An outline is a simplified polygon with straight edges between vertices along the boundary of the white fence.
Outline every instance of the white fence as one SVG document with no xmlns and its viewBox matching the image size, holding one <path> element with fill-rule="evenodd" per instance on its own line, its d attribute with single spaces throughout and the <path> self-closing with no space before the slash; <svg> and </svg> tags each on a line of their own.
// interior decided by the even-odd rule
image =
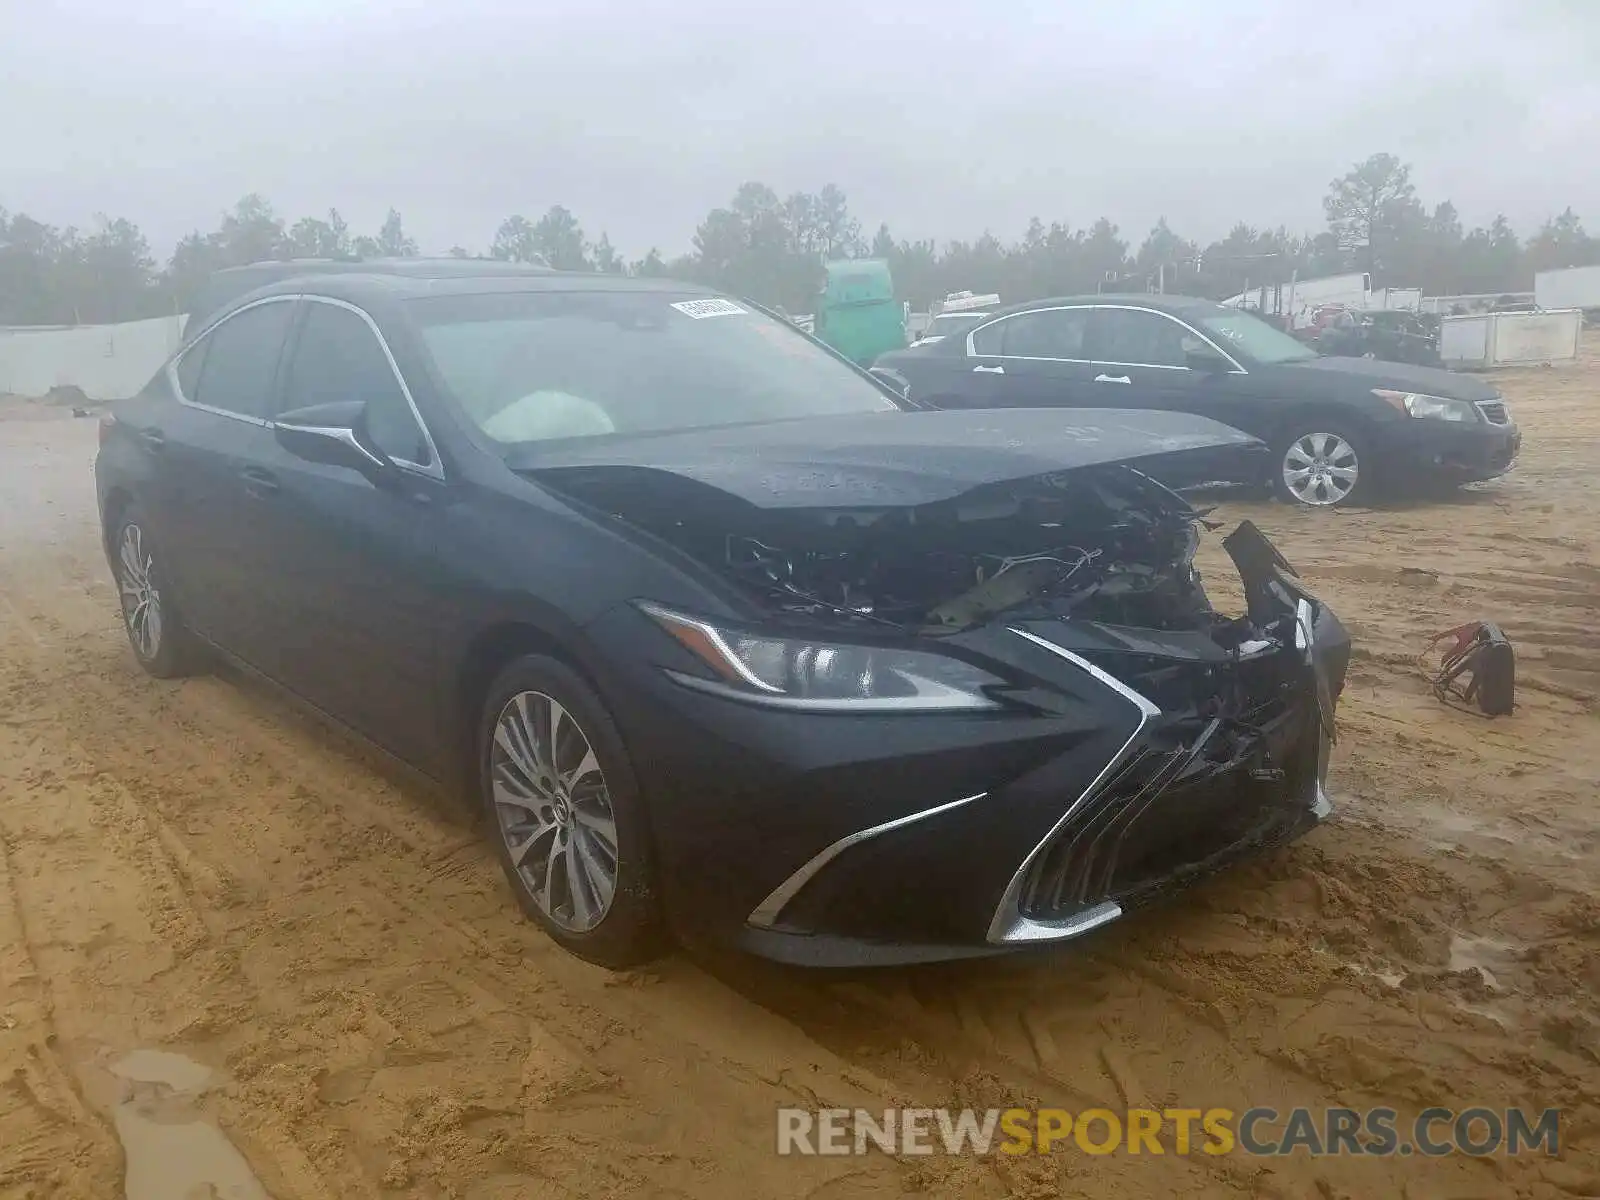
<svg viewBox="0 0 1600 1200">
<path fill-rule="evenodd" d="M 116 400 L 138 393 L 180 343 L 185 317 L 181 315 L 112 325 L 61 327 L 0 327 L 0 392 L 33 397 L 46 395 L 55 387 L 77 386 L 92 400 Z"/>
<path fill-rule="evenodd" d="M 1446 367 L 1475 368 L 1522 365 L 1537 365 L 1574 360 L 1578 355 L 1583 316 L 1579 309 L 1548 312 L 1508 312 L 1444 317 L 1441 321 L 1440 354 Z"/>
</svg>

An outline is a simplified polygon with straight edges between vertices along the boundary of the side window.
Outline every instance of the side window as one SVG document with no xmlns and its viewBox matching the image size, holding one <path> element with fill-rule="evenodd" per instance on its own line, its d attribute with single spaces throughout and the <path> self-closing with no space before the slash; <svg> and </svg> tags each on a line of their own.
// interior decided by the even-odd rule
<svg viewBox="0 0 1600 1200">
<path fill-rule="evenodd" d="M 309 301 L 289 371 L 284 405 L 296 408 L 343 401 L 362 400 L 367 404 L 368 432 L 376 446 L 392 458 L 426 466 L 432 462 L 427 443 L 386 354 L 372 329 L 359 314 L 338 305 Z"/>
<path fill-rule="evenodd" d="M 204 352 L 193 392 L 185 385 L 185 394 L 191 401 L 220 410 L 266 421 L 271 415 L 273 386 L 278 361 L 294 308 L 292 301 L 261 304 L 230 317 L 214 328 L 196 348 Z M 180 366 L 180 383 L 183 378 L 182 368 L 196 352 L 192 350 Z"/>
<path fill-rule="evenodd" d="M 979 332 L 976 336 L 974 344 L 980 355 L 988 356 L 1052 359 L 1082 359 L 1091 309 L 1056 309 L 1021 313 L 1007 318 Z"/>
<path fill-rule="evenodd" d="M 181 394 L 186 400 L 197 401 L 200 377 L 204 360 L 210 341 L 209 337 L 200 340 L 181 357 L 177 365 L 177 378 Z"/>
<path fill-rule="evenodd" d="M 1193 340 L 1182 325 L 1160 314 L 1146 310 L 1102 308 L 1095 311 L 1095 326 L 1091 340 L 1092 352 L 1090 356 L 1094 361 L 1118 364 L 1181 367 L 1186 366 L 1185 343 Z"/>
<path fill-rule="evenodd" d="M 972 336 L 972 345 L 978 356 L 985 357 L 997 357 L 1003 355 L 1003 341 L 1006 328 L 1018 317 L 1011 317 L 976 330 Z"/>
</svg>

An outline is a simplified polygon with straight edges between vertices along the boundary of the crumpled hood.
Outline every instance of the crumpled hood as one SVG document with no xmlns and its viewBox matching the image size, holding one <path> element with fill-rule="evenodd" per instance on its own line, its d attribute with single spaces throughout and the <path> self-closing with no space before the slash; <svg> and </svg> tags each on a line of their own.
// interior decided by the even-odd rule
<svg viewBox="0 0 1600 1200">
<path fill-rule="evenodd" d="M 1501 395 L 1492 384 L 1480 379 L 1439 368 L 1369 359 L 1332 356 L 1278 365 L 1277 369 L 1287 373 L 1326 372 L 1361 378 L 1369 387 L 1422 393 L 1473 402 L 1495 400 Z"/>
<path fill-rule="evenodd" d="M 1085 467 L 1123 462 L 1174 488 L 1262 474 L 1244 463 L 1265 451 L 1259 440 L 1211 420 L 1188 414 L 1155 411 L 1012 409 L 973 411 L 895 411 L 732 426 L 649 435 L 595 437 L 535 447 L 510 459 L 512 468 L 558 487 L 566 477 L 601 475 L 608 470 L 664 472 L 723 491 L 760 508 L 859 508 L 916 506 L 951 499 L 979 487 Z"/>
</svg>

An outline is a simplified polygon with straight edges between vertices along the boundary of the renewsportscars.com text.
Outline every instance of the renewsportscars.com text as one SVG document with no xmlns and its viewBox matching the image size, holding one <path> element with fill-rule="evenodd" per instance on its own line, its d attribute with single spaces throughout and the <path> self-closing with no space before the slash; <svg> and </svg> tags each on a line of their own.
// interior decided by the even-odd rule
<svg viewBox="0 0 1600 1200">
<path fill-rule="evenodd" d="M 782 1155 L 853 1155 L 875 1151 L 897 1155 L 1017 1155 L 1072 1151 L 1088 1154 L 1204 1154 L 1409 1156 L 1559 1154 L 1560 1111 L 1486 1107 L 1426 1109 L 1408 1118 L 1391 1108 L 1276 1109 L 1257 1107 L 1240 1111 L 1226 1108 L 1104 1109 L 914 1109 L 778 1109 L 777 1152 Z"/>
</svg>

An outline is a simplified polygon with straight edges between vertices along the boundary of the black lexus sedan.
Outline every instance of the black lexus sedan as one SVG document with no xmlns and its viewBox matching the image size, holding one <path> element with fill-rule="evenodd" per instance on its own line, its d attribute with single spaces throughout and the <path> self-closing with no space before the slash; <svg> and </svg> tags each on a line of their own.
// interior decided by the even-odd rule
<svg viewBox="0 0 1600 1200">
<path fill-rule="evenodd" d="M 1272 448 L 1271 484 L 1284 499 L 1314 508 L 1367 501 L 1382 492 L 1427 481 L 1461 483 L 1490 479 L 1510 469 L 1522 438 L 1499 391 L 1486 381 L 1436 368 L 1353 357 L 1325 357 L 1249 313 L 1203 300 L 1147 295 L 1104 295 L 1037 301 L 1000 310 L 968 334 L 883 355 L 873 366 L 881 378 L 922 405 L 938 408 L 1082 407 L 1178 411 L 1207 416 L 1256 436 Z"/>
<path fill-rule="evenodd" d="M 1169 413 L 913 412 L 871 376 L 757 306 L 686 286 L 598 275 L 480 276 L 460 267 L 311 273 L 240 295 L 203 325 L 147 387 L 104 419 L 96 473 L 105 544 L 134 653 L 149 673 L 168 678 L 220 658 L 245 667 L 424 774 L 476 798 L 517 901 L 562 946 L 612 967 L 642 961 L 666 934 L 813 965 L 888 963 L 987 954 L 1066 941 L 1251 852 L 1296 836 L 1330 811 L 1323 785 L 1349 643 L 1337 620 L 1252 525 L 1225 539 L 1247 589 L 1247 616 L 1215 613 L 1192 564 L 1204 523 L 1160 481 L 1261 452 L 1255 440 L 1203 418 Z"/>
</svg>

